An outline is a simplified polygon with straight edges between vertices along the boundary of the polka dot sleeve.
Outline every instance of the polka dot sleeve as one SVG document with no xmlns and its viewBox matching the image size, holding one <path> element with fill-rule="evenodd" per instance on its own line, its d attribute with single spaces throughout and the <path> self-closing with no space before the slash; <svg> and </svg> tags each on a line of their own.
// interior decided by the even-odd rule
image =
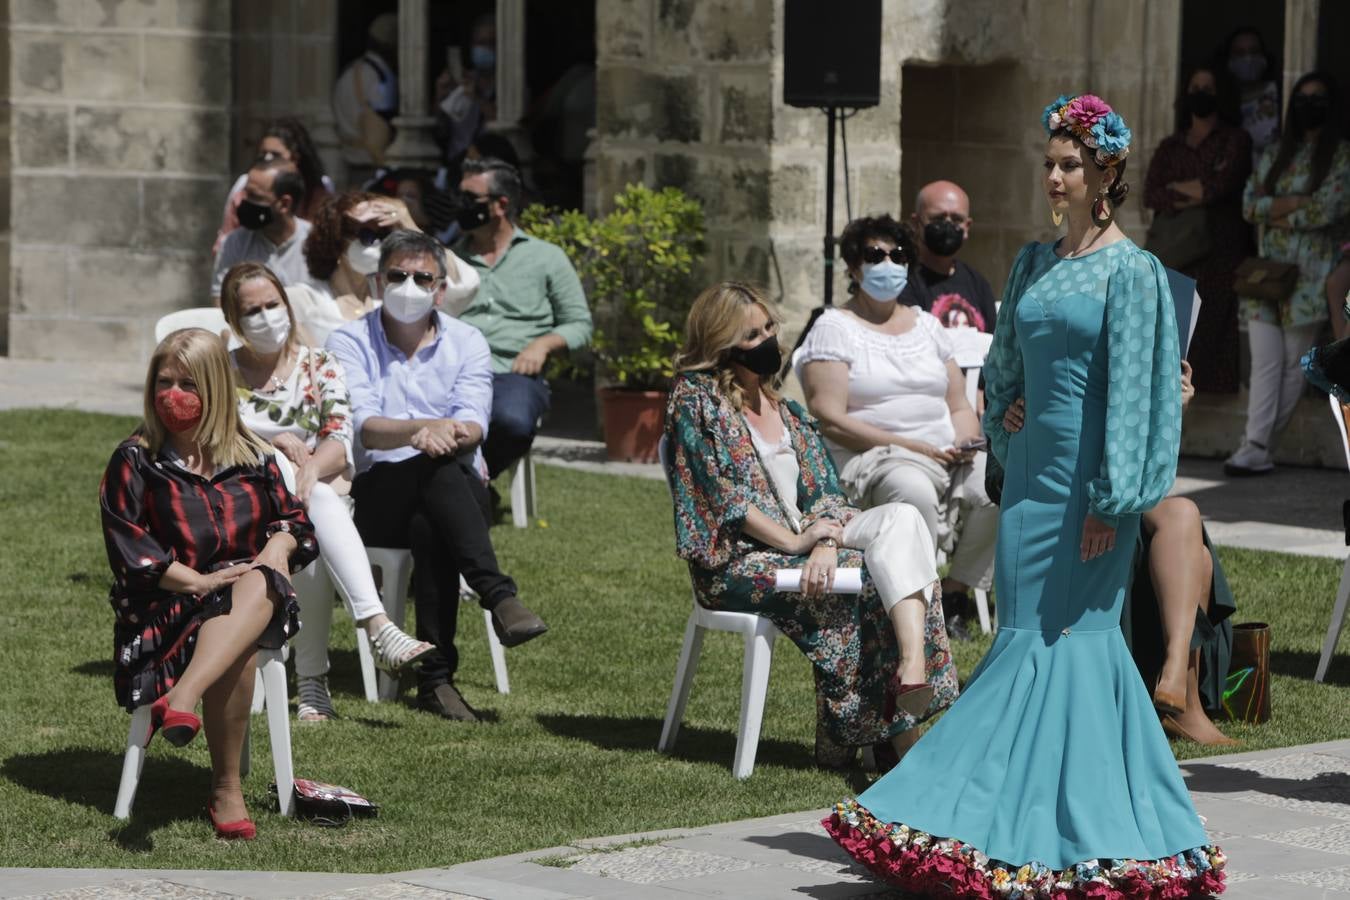
<svg viewBox="0 0 1350 900">
<path fill-rule="evenodd" d="M 1175 479 L 1180 442 L 1180 357 L 1174 306 L 1163 266 L 1153 255 L 1139 249 L 1125 256 L 1108 281 L 1106 305 L 1108 376 L 1105 445 L 1100 476 L 1088 483 L 1087 490 L 1093 514 L 1114 528 L 1121 516 L 1146 512 L 1166 496 Z"/>
</svg>

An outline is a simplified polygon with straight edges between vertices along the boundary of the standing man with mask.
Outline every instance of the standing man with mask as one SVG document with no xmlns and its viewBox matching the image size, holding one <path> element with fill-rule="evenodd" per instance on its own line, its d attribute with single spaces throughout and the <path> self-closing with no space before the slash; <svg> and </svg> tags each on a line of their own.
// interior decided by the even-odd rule
<svg viewBox="0 0 1350 900">
<path fill-rule="evenodd" d="M 916 237 L 918 264 L 911 267 L 911 278 L 900 298 L 901 302 L 930 312 L 948 327 L 968 325 L 992 334 L 996 314 L 995 297 L 986 279 L 967 264 L 955 258 L 970 233 L 971 222 L 969 198 L 962 188 L 950 181 L 937 181 L 924 186 L 919 192 L 911 222 Z"/>
<path fill-rule="evenodd" d="M 306 192 L 303 180 L 293 164 L 275 161 L 250 168 L 245 184 L 244 197 L 236 212 L 241 227 L 227 235 L 215 259 L 211 287 L 211 303 L 219 307 L 221 286 L 227 271 L 234 265 L 244 262 L 260 262 L 267 266 L 286 286 L 308 283 L 309 275 L 302 247 L 310 232 L 310 223 L 296 215 L 295 210 Z"/>
<path fill-rule="evenodd" d="M 419 639 L 435 644 L 440 651 L 420 664 L 418 706 L 448 718 L 474 722 L 478 718 L 452 683 L 458 660 L 455 641 L 461 575 L 489 612 L 501 643 L 510 648 L 545 633 L 547 625 L 519 601 L 515 582 L 500 570 L 489 536 L 489 498 L 482 476 L 480 445 L 489 428 L 488 417 L 492 401 L 492 372 L 488 344 L 476 330 L 435 309 L 444 298 L 447 270 L 441 245 L 420 231 L 396 230 L 381 242 L 377 284 L 382 293 L 383 307 L 334 331 L 326 345 L 342 363 L 351 397 L 353 427 L 358 439 L 353 495 L 356 526 L 367 546 L 410 547 L 414 563 L 413 588 Z"/>
<path fill-rule="evenodd" d="M 586 346 L 592 331 L 592 319 L 579 277 L 562 248 L 530 236 L 516 226 L 522 186 L 517 170 L 501 160 L 486 158 L 465 161 L 460 186 L 466 205 L 457 220 L 466 235 L 455 245 L 455 252 L 478 271 L 480 282 L 477 294 L 459 318 L 480 330 L 491 348 L 493 376 L 492 417 L 484 452 L 491 479 L 528 452 L 540 417 L 548 411 L 550 395 L 543 371 L 549 355 Z"/>
</svg>

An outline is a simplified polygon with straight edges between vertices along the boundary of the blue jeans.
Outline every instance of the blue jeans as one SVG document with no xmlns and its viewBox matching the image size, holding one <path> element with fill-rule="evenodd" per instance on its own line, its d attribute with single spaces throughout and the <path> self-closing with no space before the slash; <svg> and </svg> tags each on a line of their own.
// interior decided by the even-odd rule
<svg viewBox="0 0 1350 900">
<path fill-rule="evenodd" d="M 482 448 L 490 479 L 494 479 L 502 472 L 509 468 L 529 450 L 536 432 L 538 421 L 550 408 L 550 389 L 542 376 L 527 376 L 514 373 L 500 373 L 493 376 L 493 402 L 487 440 Z"/>
</svg>

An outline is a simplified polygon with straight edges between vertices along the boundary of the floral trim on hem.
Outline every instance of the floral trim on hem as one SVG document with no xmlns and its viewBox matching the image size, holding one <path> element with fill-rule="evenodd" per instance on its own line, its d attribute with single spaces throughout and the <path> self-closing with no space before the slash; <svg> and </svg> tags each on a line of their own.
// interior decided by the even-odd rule
<svg viewBox="0 0 1350 900">
<path fill-rule="evenodd" d="M 1207 845 L 1159 860 L 1109 860 L 1109 868 L 1090 860 L 1059 871 L 1034 862 L 1019 867 L 994 860 L 973 847 L 955 839 L 941 839 L 903 825 L 882 823 L 855 801 L 837 804 L 830 817 L 822 821 L 827 832 L 855 859 L 884 881 L 923 896 L 947 896 L 985 900 L 1178 900 L 1210 897 L 1223 891 L 1225 858 L 1220 848 Z"/>
</svg>

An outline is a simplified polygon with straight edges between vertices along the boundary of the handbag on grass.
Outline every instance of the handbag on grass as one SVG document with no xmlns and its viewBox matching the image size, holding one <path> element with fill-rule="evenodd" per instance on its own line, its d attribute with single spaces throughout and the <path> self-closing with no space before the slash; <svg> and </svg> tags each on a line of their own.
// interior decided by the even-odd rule
<svg viewBox="0 0 1350 900">
<path fill-rule="evenodd" d="M 1182 210 L 1158 212 L 1154 217 L 1147 233 L 1145 249 L 1156 256 L 1166 267 L 1181 270 L 1207 256 L 1212 252 L 1212 237 L 1207 209 L 1202 206 L 1193 206 Z"/>
<path fill-rule="evenodd" d="M 1297 265 L 1256 257 L 1249 257 L 1242 262 L 1235 271 L 1234 288 L 1237 296 L 1278 303 L 1282 303 L 1292 295 L 1297 286 L 1299 270 Z"/>
<path fill-rule="evenodd" d="M 1253 724 L 1263 723 L 1271 719 L 1269 659 L 1271 634 L 1267 623 L 1241 623 L 1234 626 L 1231 660 L 1222 702 L 1224 712 L 1230 720 Z"/>
<path fill-rule="evenodd" d="M 369 818 L 377 816 L 378 806 L 350 789 L 301 778 L 295 778 L 293 790 L 296 816 L 316 824 L 330 826 L 342 826 L 355 817 Z M 276 783 L 271 783 L 270 791 L 275 794 L 277 790 Z"/>
</svg>

